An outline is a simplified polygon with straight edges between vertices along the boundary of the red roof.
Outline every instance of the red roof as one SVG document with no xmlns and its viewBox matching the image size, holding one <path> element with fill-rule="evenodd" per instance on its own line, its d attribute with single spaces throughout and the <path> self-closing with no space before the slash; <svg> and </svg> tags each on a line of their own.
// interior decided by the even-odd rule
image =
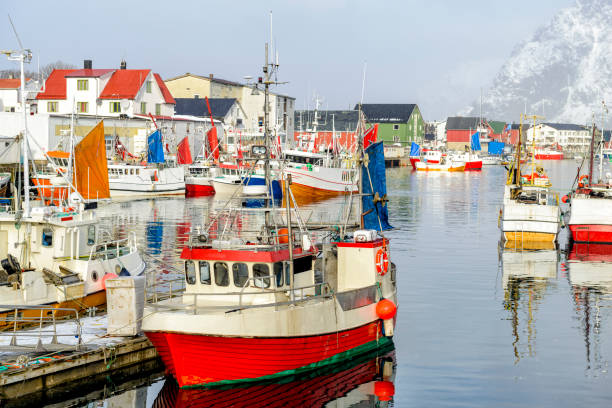
<svg viewBox="0 0 612 408">
<path fill-rule="evenodd" d="M 116 71 L 113 69 L 80 69 L 75 71 L 65 76 L 68 77 L 99 77 L 111 72 Z"/>
<path fill-rule="evenodd" d="M 21 83 L 20 79 L 0 79 L 0 89 L 16 89 L 20 87 Z"/>
<path fill-rule="evenodd" d="M 101 99 L 134 99 L 151 70 L 137 70 L 119 69 L 114 72 L 103 91 L 101 93 L 99 97 Z"/>
<path fill-rule="evenodd" d="M 166 103 L 171 104 L 176 104 L 175 100 L 166 86 L 159 74 L 155 73 L 154 72 L 154 76 L 161 91 L 163 96 Z"/>
<path fill-rule="evenodd" d="M 66 99 L 66 83 L 65 76 L 75 71 L 71 69 L 67 70 L 62 70 L 54 69 L 45 82 L 45 91 L 37 94 L 37 99 Z"/>
</svg>

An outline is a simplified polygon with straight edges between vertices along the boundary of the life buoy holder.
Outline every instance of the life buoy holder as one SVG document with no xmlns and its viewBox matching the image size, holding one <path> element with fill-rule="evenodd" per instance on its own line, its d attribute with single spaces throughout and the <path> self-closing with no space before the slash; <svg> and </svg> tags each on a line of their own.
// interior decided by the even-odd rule
<svg viewBox="0 0 612 408">
<path fill-rule="evenodd" d="M 376 269 L 378 274 L 382 276 L 383 276 L 388 272 L 389 264 L 388 255 L 386 251 L 382 249 L 379 249 L 376 255 Z"/>
<path fill-rule="evenodd" d="M 585 187 L 586 183 L 588 183 L 589 177 L 587 174 L 583 174 L 585 175 L 580 176 L 578 183 L 578 187 L 581 188 Z M 587 182 L 584 182 L 584 180 L 587 180 Z"/>
</svg>

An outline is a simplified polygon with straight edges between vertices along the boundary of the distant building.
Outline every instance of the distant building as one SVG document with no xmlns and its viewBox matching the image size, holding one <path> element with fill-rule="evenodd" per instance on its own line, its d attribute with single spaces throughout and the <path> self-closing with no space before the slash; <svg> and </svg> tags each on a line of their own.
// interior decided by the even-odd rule
<svg viewBox="0 0 612 408">
<path fill-rule="evenodd" d="M 399 144 L 402 146 L 408 146 L 414 141 L 418 143 L 423 143 L 425 132 L 425 123 L 419 109 L 418 105 L 414 104 L 362 104 L 362 110 L 368 122 L 379 125 L 378 130 L 378 140 L 382 141 L 386 144 Z M 356 104 L 355 110 L 359 110 L 359 104 Z"/>
<path fill-rule="evenodd" d="M 524 127 L 523 131 L 526 136 L 526 141 L 531 144 L 535 135 L 535 144 L 540 147 L 556 148 L 560 148 L 564 151 L 569 152 L 584 152 L 589 149 L 591 137 L 591 129 L 581 125 L 557 123 L 541 123 L 528 128 Z"/>
<path fill-rule="evenodd" d="M 8 78 L 9 79 L 0 79 L 0 112 L 15 112 L 20 111 L 20 102 L 21 104 L 20 92 L 21 80 Z"/>
<path fill-rule="evenodd" d="M 179 98 L 234 98 L 238 100 L 246 116 L 244 124 L 245 131 L 256 136 L 263 135 L 264 107 L 264 92 L 261 86 L 257 90 L 253 86 L 218 78 L 213 75 L 203 76 L 187 73 L 180 76 L 168 79 L 165 82 L 173 96 Z M 271 92 L 270 97 L 270 114 L 271 128 L 281 136 L 281 140 L 285 139 L 286 135 L 292 135 L 294 130 L 294 122 L 295 98 Z"/>
<path fill-rule="evenodd" d="M 334 138 L 339 147 L 351 148 L 355 143 L 355 137 L 359 116 L 359 111 L 350 111 L 330 110 L 318 111 L 297 110 L 294 115 L 295 130 L 294 135 L 294 141 L 297 146 L 305 150 L 316 151 L 324 150 L 332 147 Z"/>
<path fill-rule="evenodd" d="M 487 140 L 488 127 L 484 126 L 485 120 L 481 125 L 481 119 L 478 117 L 448 117 L 446 124 L 446 130 L 447 148 L 450 150 L 463 151 L 471 146 L 471 136 L 475 133 L 479 131 L 481 132 L 481 139 Z M 482 150 L 486 150 L 484 146 Z"/>
<path fill-rule="evenodd" d="M 127 69 L 125 62 L 121 63 L 120 69 L 93 69 L 91 60 L 84 60 L 84 69 L 53 70 L 45 82 L 44 91 L 35 96 L 38 101 L 38 113 L 49 114 L 70 114 L 74 112 L 80 115 L 90 115 L 100 117 L 113 117 L 141 115 L 173 116 L 175 101 L 159 75 L 148 69 Z"/>
</svg>

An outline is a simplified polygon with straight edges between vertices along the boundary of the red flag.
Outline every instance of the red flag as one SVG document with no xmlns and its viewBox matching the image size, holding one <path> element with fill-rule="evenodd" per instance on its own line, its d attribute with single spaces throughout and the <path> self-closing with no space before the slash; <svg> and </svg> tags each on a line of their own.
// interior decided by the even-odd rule
<svg viewBox="0 0 612 408">
<path fill-rule="evenodd" d="M 219 147 L 217 135 L 217 130 L 215 126 L 213 126 L 207 133 L 208 144 L 211 152 L 215 160 L 219 160 Z"/>
<path fill-rule="evenodd" d="M 363 140 L 363 144 L 365 150 L 370 144 L 376 143 L 377 138 L 378 124 L 374 124 L 372 127 L 367 130 L 365 134 Z"/>
<path fill-rule="evenodd" d="M 189 137 L 185 137 L 178 145 L 177 152 L 178 159 L 177 157 L 178 164 L 190 164 L 193 162 L 192 159 L 188 138 Z"/>
</svg>

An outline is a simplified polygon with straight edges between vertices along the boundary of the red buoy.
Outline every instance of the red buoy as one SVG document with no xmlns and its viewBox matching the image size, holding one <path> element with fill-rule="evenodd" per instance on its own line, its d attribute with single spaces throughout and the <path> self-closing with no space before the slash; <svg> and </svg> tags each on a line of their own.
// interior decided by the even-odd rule
<svg viewBox="0 0 612 408">
<path fill-rule="evenodd" d="M 376 306 L 376 313 L 378 317 L 384 320 L 392 318 L 395 316 L 397 309 L 396 305 L 388 299 L 381 299 Z"/>
<path fill-rule="evenodd" d="M 105 290 L 106 288 L 106 283 L 105 285 L 106 280 L 111 279 L 117 278 L 118 277 L 116 274 L 112 273 L 108 273 L 102 277 L 102 285 Z"/>
<path fill-rule="evenodd" d="M 570 199 L 571 198 L 567 195 L 564 195 L 562 198 L 562 202 L 564 203 L 568 203 Z"/>
<path fill-rule="evenodd" d="M 393 397 L 395 392 L 393 383 L 389 381 L 376 381 L 374 385 L 374 394 L 378 397 L 380 401 L 389 401 Z"/>
</svg>

